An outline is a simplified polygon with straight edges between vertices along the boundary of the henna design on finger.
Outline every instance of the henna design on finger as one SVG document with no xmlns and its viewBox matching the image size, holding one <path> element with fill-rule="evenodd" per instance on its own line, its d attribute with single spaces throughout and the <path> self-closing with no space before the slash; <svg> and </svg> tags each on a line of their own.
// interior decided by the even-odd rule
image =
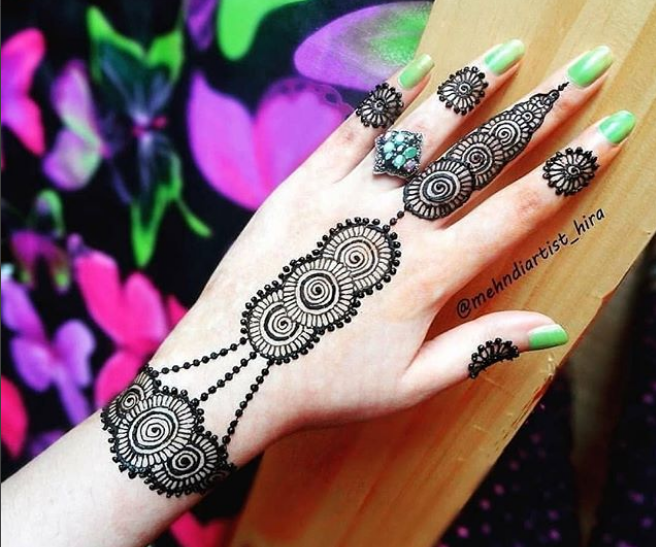
<svg viewBox="0 0 656 547">
<path fill-rule="evenodd" d="M 480 103 L 485 95 L 485 90 L 489 85 L 485 78 L 485 74 L 475 67 L 465 67 L 452 74 L 438 87 L 437 92 L 439 100 L 443 102 L 447 108 L 452 109 L 457 114 L 465 115 L 474 109 L 476 105 Z"/>
<path fill-rule="evenodd" d="M 363 299 L 390 282 L 400 263 L 401 252 L 396 233 L 378 219 L 354 218 L 338 224 L 325 235 L 311 253 L 292 261 L 284 267 L 276 280 L 264 286 L 246 305 L 242 315 L 239 341 L 203 357 L 159 370 L 147 365 L 129 387 L 101 411 L 102 428 L 109 432 L 110 451 L 120 471 L 128 473 L 129 478 L 140 478 L 153 490 L 168 497 L 207 492 L 214 484 L 228 476 L 236 467 L 229 459 L 228 448 L 241 418 L 275 365 L 282 365 L 307 354 L 324 335 L 348 324 L 357 313 Z M 222 438 L 205 429 L 203 404 L 256 359 L 265 359 L 265 364 L 238 405 Z M 162 382 L 175 374 L 218 360 L 228 359 L 234 356 L 240 360 L 212 384 L 192 399 L 186 391 Z M 237 356 L 247 350 L 247 356 Z"/>
<path fill-rule="evenodd" d="M 364 99 L 357 108 L 355 112 L 365 127 L 382 128 L 386 128 L 393 124 L 400 115 L 402 111 L 404 104 L 402 100 L 402 93 L 385 81 L 374 88 Z"/>
<path fill-rule="evenodd" d="M 597 157 L 593 155 L 593 151 L 585 151 L 580 146 L 575 149 L 568 148 L 563 152 L 558 152 L 545 162 L 543 169 L 543 178 L 547 180 L 549 188 L 554 188 L 557 195 L 569 196 L 577 193 L 587 186 L 594 177 L 599 166 L 597 162 Z"/>
<path fill-rule="evenodd" d="M 423 134 L 402 130 L 391 130 L 375 138 L 375 152 L 373 174 L 387 174 L 407 179 L 414 175 L 418 169 L 421 159 L 423 140 Z"/>
<path fill-rule="evenodd" d="M 568 83 L 567 82 L 546 93 L 537 93 L 526 100 L 497 115 L 467 135 L 453 146 L 439 159 L 428 165 L 424 171 L 411 180 L 404 188 L 404 206 L 406 210 L 421 218 L 432 220 L 447 216 L 466 203 L 473 191 L 483 189 L 499 174 L 504 167 L 518 156 L 528 145 L 534 134 L 541 126 Z"/>
<path fill-rule="evenodd" d="M 511 361 L 519 356 L 519 349 L 510 341 L 503 341 L 500 337 L 478 346 L 477 352 L 471 354 L 471 361 L 468 366 L 469 374 L 470 378 L 474 379 L 483 371 L 496 363 L 507 360 Z"/>
</svg>

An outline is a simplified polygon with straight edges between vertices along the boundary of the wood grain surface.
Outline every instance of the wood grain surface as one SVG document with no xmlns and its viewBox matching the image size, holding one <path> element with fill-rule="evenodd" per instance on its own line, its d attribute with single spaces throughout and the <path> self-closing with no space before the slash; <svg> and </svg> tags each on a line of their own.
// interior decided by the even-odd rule
<svg viewBox="0 0 656 547">
<path fill-rule="evenodd" d="M 486 290 L 492 280 L 512 271 L 514 261 L 528 260 L 540 247 L 563 232 L 574 238 L 574 222 L 602 210 L 604 218 L 583 234 L 576 244 L 563 249 L 470 313 L 469 320 L 494 310 L 523 309 L 542 311 L 563 324 L 575 342 L 580 337 L 656 230 L 656 0 L 437 0 L 418 51 L 431 53 L 437 65 L 426 93 L 431 93 L 446 76 L 495 44 L 515 37 L 523 39 L 529 48 L 518 76 L 469 120 L 468 129 L 525 94 L 551 72 L 585 50 L 606 43 L 617 57 L 603 90 L 552 137 L 502 176 L 502 186 L 532 168 L 589 124 L 620 109 L 629 109 L 639 118 L 637 128 L 614 163 L 594 184 L 594 188 L 570 199 L 560 213 L 494 267 L 476 279 L 448 303 L 433 334 L 463 322 L 456 311 L 457 302 Z M 548 386 L 573 343 L 564 347 L 526 355 L 512 365 L 493 368 L 476 381 L 463 382 L 413 409 L 376 421 L 295 435 L 272 447 L 266 454 L 232 544 L 236 547 L 327 546 L 425 547 L 432 545 L 459 511 Z"/>
</svg>

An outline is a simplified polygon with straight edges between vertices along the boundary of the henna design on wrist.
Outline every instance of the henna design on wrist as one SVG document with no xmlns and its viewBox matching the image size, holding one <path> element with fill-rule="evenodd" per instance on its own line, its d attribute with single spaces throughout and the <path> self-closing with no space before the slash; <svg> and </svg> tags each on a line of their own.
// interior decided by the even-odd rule
<svg viewBox="0 0 656 547">
<path fill-rule="evenodd" d="M 510 341 L 503 341 L 500 337 L 493 340 L 488 341 L 484 344 L 478 346 L 477 351 L 471 355 L 471 361 L 468 366 L 469 374 L 470 378 L 474 379 L 483 371 L 492 365 L 499 362 L 508 360 L 511 361 L 519 356 L 519 349 Z"/>
<path fill-rule="evenodd" d="M 401 212 L 386 226 L 377 219 L 357 218 L 339 223 L 324 236 L 311 253 L 290 262 L 275 280 L 256 293 L 246 305 L 242 315 L 239 341 L 197 359 L 157 370 L 147 365 L 129 387 L 101 411 L 102 426 L 109 434 L 113 461 L 133 479 L 139 477 L 154 491 L 169 497 L 205 492 L 237 468 L 229 460 L 228 447 L 244 412 L 268 376 L 273 366 L 288 363 L 308 353 L 324 335 L 351 322 L 364 298 L 390 282 L 400 263 L 400 244 L 390 226 L 403 216 Z M 203 404 L 257 358 L 267 361 L 236 410 L 222 438 L 205 429 Z M 191 398 L 188 392 L 163 383 L 163 378 L 210 362 L 229 358 L 245 351 L 249 353 L 204 391 Z"/>
<path fill-rule="evenodd" d="M 597 162 L 597 157 L 593 155 L 593 151 L 584 151 L 580 146 L 575 149 L 568 148 L 563 152 L 558 152 L 545 162 L 543 169 L 543 178 L 547 180 L 549 188 L 554 188 L 557 195 L 569 196 L 577 193 L 587 186 L 594 177 L 599 166 Z"/>
<path fill-rule="evenodd" d="M 481 101 L 485 95 L 485 90 L 489 85 L 485 78 L 485 74 L 476 67 L 469 67 L 467 66 L 450 75 L 437 89 L 437 93 L 439 100 L 443 102 L 447 108 L 452 109 L 455 113 L 464 116 L 475 108 Z"/>
<path fill-rule="evenodd" d="M 406 210 L 421 218 L 432 220 L 447 216 L 466 203 L 473 191 L 483 189 L 500 173 L 503 168 L 524 150 L 551 110 L 568 83 L 567 82 L 546 93 L 539 93 L 499 114 L 467 135 L 453 146 L 439 159 L 432 163 L 421 173 L 412 179 L 404 188 L 404 206 Z"/>
<path fill-rule="evenodd" d="M 382 128 L 386 128 L 393 124 L 400 115 L 402 111 L 404 104 L 402 100 L 402 93 L 392 86 L 385 82 L 379 84 L 371 91 L 367 95 L 357 108 L 355 112 L 365 127 Z"/>
</svg>

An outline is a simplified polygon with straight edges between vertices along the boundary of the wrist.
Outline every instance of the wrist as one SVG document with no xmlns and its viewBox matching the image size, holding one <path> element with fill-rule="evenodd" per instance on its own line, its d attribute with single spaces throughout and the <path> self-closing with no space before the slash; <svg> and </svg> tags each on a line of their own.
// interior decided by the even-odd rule
<svg viewBox="0 0 656 547">
<path fill-rule="evenodd" d="M 235 317 L 235 310 L 225 309 L 218 310 L 218 303 L 223 301 L 213 290 L 203 294 L 185 317 L 163 343 L 151 360 L 151 365 L 163 387 L 185 392 L 191 403 L 197 406 L 202 416 L 202 427 L 217 437 L 218 443 L 226 449 L 229 463 L 241 466 L 260 453 L 279 438 L 291 432 L 295 418 L 289 413 L 295 405 L 281 404 L 288 396 L 288 390 L 279 374 L 271 374 L 276 367 L 257 355 L 240 332 L 240 322 Z"/>
</svg>

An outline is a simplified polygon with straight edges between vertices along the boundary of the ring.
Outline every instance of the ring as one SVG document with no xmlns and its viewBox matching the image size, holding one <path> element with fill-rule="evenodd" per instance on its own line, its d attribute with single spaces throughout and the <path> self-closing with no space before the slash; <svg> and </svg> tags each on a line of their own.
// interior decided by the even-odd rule
<svg viewBox="0 0 656 547">
<path fill-rule="evenodd" d="M 423 142 L 423 134 L 401 130 L 390 130 L 375 139 L 375 154 L 373 170 L 374 174 L 387 174 L 405 179 L 411 178 L 417 171 L 419 167 Z"/>
</svg>

